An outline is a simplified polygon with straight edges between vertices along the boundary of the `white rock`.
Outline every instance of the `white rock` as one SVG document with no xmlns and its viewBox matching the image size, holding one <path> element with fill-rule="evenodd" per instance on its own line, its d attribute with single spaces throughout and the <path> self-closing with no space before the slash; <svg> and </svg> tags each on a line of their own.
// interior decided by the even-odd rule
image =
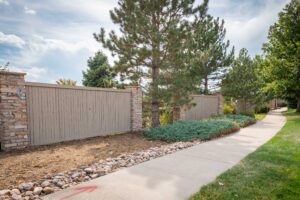
<svg viewBox="0 0 300 200">
<path fill-rule="evenodd" d="M 20 195 L 21 194 L 19 189 L 12 189 L 10 192 L 11 195 L 16 194 L 16 195 Z"/>
<path fill-rule="evenodd" d="M 93 169 L 89 167 L 90 168 L 86 168 L 83 170 L 87 173 L 93 173 L 95 171 Z"/>
<path fill-rule="evenodd" d="M 41 187 L 35 187 L 33 191 L 33 194 L 38 195 L 42 192 L 43 188 Z"/>
<path fill-rule="evenodd" d="M 19 189 L 22 190 L 23 190 L 27 191 L 32 189 L 34 184 L 30 182 L 26 183 L 23 183 L 19 185 Z"/>
<path fill-rule="evenodd" d="M 89 176 L 93 179 L 98 177 L 100 175 L 96 174 L 93 174 Z"/>
<path fill-rule="evenodd" d="M 46 180 L 42 182 L 41 186 L 44 187 L 48 187 L 51 183 L 47 180 Z"/>
<path fill-rule="evenodd" d="M 27 196 L 32 196 L 33 194 L 33 192 L 31 191 L 26 191 L 25 194 Z"/>
<path fill-rule="evenodd" d="M 21 195 L 13 194 L 11 197 L 12 200 L 22 200 L 22 199 Z"/>
<path fill-rule="evenodd" d="M 63 179 L 63 176 L 57 176 L 59 175 L 55 176 L 54 175 L 54 179 Z"/>
<path fill-rule="evenodd" d="M 45 187 L 43 190 L 43 191 L 45 194 L 49 194 L 55 191 L 54 190 L 54 189 L 50 187 Z"/>
<path fill-rule="evenodd" d="M 78 172 L 74 172 L 76 173 L 73 173 L 71 177 L 74 179 L 80 176 L 80 173 Z"/>
<path fill-rule="evenodd" d="M 55 178 L 51 181 L 56 184 L 58 181 L 59 183 L 59 179 Z"/>
<path fill-rule="evenodd" d="M 64 189 L 70 186 L 69 184 L 66 184 L 62 186 L 62 189 Z"/>
<path fill-rule="evenodd" d="M 66 184 L 65 183 L 64 181 L 60 181 L 56 183 L 57 186 L 61 187 Z"/>
<path fill-rule="evenodd" d="M 0 196 L 4 196 L 5 195 L 10 194 L 10 190 L 6 189 L 4 190 L 0 190 Z"/>
</svg>

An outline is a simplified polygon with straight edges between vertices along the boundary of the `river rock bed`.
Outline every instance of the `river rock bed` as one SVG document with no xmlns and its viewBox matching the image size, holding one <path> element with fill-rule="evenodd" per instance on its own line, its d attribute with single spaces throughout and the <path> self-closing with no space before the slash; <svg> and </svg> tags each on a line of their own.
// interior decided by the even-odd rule
<svg viewBox="0 0 300 200">
<path fill-rule="evenodd" d="M 41 199 L 40 197 L 78 184 L 82 182 L 88 181 L 107 174 L 124 168 L 128 167 L 159 157 L 176 152 L 176 151 L 187 148 L 200 143 L 200 141 L 196 141 L 194 142 L 179 142 L 161 146 L 162 147 L 155 147 L 142 151 L 133 153 L 123 154 L 117 157 L 113 158 L 108 158 L 88 166 L 84 165 L 66 172 L 59 173 L 54 175 L 46 175 L 43 179 L 33 182 L 22 183 L 18 186 L 11 187 L 7 189 L 0 190 L 0 200 L 5 200 L 9 199 L 18 200 L 32 200 Z"/>
</svg>

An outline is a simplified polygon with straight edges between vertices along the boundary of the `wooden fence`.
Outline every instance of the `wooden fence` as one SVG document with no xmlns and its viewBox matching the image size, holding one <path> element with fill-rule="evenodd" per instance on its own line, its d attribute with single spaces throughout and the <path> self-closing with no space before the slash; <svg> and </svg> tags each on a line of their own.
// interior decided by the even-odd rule
<svg viewBox="0 0 300 200">
<path fill-rule="evenodd" d="M 131 130 L 131 91 L 126 90 L 104 89 L 81 87 L 69 87 L 49 84 L 31 83 L 26 82 L 27 104 L 28 128 L 31 145 L 40 145 L 85 138 L 97 136 L 102 136 L 110 134 L 126 132 Z"/>
<path fill-rule="evenodd" d="M 106 135 L 131 131 L 140 131 L 142 128 L 142 92 L 140 86 L 135 86 L 129 87 L 125 90 L 92 88 L 82 87 L 69 87 L 50 84 L 34 83 L 25 82 L 24 77 L 24 73 L 0 71 L 0 148 L 4 150 L 18 149 L 34 145 L 40 145 Z M 209 117 L 213 114 L 222 113 L 223 102 L 221 96 L 210 96 L 194 95 L 194 101 L 197 105 L 189 109 L 184 109 L 180 114 L 180 119 L 185 120 L 197 120 Z"/>
<path fill-rule="evenodd" d="M 181 119 L 184 120 L 198 120 L 211 117 L 211 115 L 216 114 L 222 114 L 223 112 L 223 99 L 221 95 L 193 95 L 193 101 L 196 105 L 192 107 L 189 109 L 184 109 L 182 110 Z"/>
</svg>

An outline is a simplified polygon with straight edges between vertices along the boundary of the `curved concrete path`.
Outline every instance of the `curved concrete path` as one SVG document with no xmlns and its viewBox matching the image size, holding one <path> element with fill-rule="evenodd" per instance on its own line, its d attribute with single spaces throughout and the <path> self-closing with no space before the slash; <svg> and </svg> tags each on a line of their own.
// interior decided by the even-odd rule
<svg viewBox="0 0 300 200">
<path fill-rule="evenodd" d="M 58 192 L 44 197 L 43 199 L 60 200 L 65 200 L 69 199 L 76 200 L 159 200 L 181 200 L 186 199 L 199 190 L 200 187 L 205 185 L 212 181 L 220 174 L 234 166 L 247 155 L 272 138 L 282 127 L 285 123 L 285 118 L 281 114 L 282 110 L 276 110 L 270 112 L 264 120 L 258 122 L 254 125 L 245 128 L 230 136 L 207 142 L 177 152 L 169 155 L 148 161 L 98 178 Z"/>
</svg>

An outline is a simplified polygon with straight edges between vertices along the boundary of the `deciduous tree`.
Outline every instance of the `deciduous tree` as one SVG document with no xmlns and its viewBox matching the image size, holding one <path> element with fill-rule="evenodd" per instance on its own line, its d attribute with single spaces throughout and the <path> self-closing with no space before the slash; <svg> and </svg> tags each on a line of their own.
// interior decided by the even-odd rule
<svg viewBox="0 0 300 200">
<path fill-rule="evenodd" d="M 7 64 L 1 65 L 0 66 L 0 71 L 8 71 L 9 62 L 5 63 Z"/>
<path fill-rule="evenodd" d="M 297 0 L 291 0 L 291 3 L 287 4 L 283 11 L 279 13 L 279 20 L 274 25 L 270 27 L 268 38 L 268 42 L 264 44 L 265 60 L 264 66 L 262 68 L 262 74 L 264 74 L 265 81 L 267 82 L 266 89 L 274 91 L 277 96 L 283 98 L 290 98 L 297 99 L 297 109 L 300 113 L 300 2 Z"/>
<path fill-rule="evenodd" d="M 59 85 L 70 86 L 76 86 L 77 82 L 73 80 L 69 79 L 60 79 L 55 82 Z"/>
</svg>

